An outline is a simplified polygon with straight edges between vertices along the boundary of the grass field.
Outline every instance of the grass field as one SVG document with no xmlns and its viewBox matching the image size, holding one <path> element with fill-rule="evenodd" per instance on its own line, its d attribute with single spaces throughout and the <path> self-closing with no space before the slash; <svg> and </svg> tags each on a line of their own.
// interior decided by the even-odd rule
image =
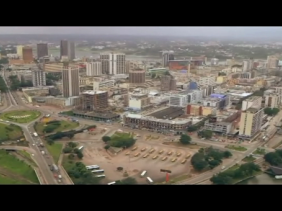
<svg viewBox="0 0 282 211">
<path fill-rule="evenodd" d="M 252 162 L 256 160 L 256 158 L 254 158 L 254 157 L 250 155 L 251 156 L 247 156 L 242 160 L 245 162 Z"/>
<path fill-rule="evenodd" d="M 0 150 L 0 167 L 9 172 L 15 176 L 22 177 L 36 184 L 39 184 L 39 182 L 34 170 L 28 165 L 25 162 L 18 159 L 12 155 L 11 155 L 4 150 Z"/>
<path fill-rule="evenodd" d="M 0 119 L 11 121 L 19 123 L 27 123 L 32 121 L 38 118 L 41 114 L 39 111 L 31 110 L 33 111 L 25 110 L 17 110 L 15 111 L 11 111 L 3 113 L 0 115 Z"/>
<path fill-rule="evenodd" d="M 17 140 L 23 137 L 23 133 L 20 127 L 16 125 L 9 125 L 1 124 L 0 122 L 0 143 L 4 141 L 15 140 Z"/>
<path fill-rule="evenodd" d="M 115 133 L 111 136 L 111 140 L 120 139 L 120 138 L 125 139 L 133 137 L 133 135 L 129 133 L 115 132 L 117 133 Z"/>
<path fill-rule="evenodd" d="M 28 152 L 24 151 L 18 151 L 18 155 L 19 154 L 27 160 L 28 160 L 28 163 L 29 161 L 31 165 L 36 166 L 37 166 L 37 165 L 34 160 L 33 160 L 31 156 Z"/>
<path fill-rule="evenodd" d="M 48 151 L 53 158 L 55 163 L 57 164 L 60 156 L 62 152 L 63 144 L 55 142 L 52 145 L 46 144 L 46 147 Z"/>
<path fill-rule="evenodd" d="M 226 148 L 239 151 L 245 151 L 248 149 L 246 148 L 241 146 L 229 145 L 224 148 Z"/>
<path fill-rule="evenodd" d="M 24 184 L 22 182 L 14 180 L 2 175 L 0 175 L 0 184 Z"/>
<path fill-rule="evenodd" d="M 67 121 L 63 120 L 59 122 L 59 126 L 53 131 L 50 133 L 60 132 L 68 130 L 71 130 L 79 126 L 79 123 L 75 122 Z M 44 134 L 43 129 L 44 131 L 44 127 L 46 127 L 46 124 L 44 123 L 38 123 L 37 125 L 36 123 L 35 130 L 36 130 L 38 134 Z M 50 124 L 52 124 L 51 122 Z"/>
</svg>

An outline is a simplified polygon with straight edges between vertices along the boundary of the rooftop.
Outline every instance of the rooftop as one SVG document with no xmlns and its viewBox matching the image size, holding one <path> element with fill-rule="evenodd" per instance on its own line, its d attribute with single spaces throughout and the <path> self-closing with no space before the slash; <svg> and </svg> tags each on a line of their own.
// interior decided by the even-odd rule
<svg viewBox="0 0 282 211">
<path fill-rule="evenodd" d="M 262 97 L 259 96 L 252 96 L 248 98 L 244 101 L 251 102 L 252 102 L 259 99 L 260 98 Z"/>
<path fill-rule="evenodd" d="M 251 107 L 247 109 L 246 112 L 251 113 L 257 113 L 260 109 L 252 107 Z"/>
<path fill-rule="evenodd" d="M 179 108 L 169 107 L 170 108 L 166 108 L 162 110 L 158 111 L 154 113 L 152 113 L 148 116 L 156 117 L 154 118 L 161 119 L 169 119 L 171 120 L 176 118 L 184 114 L 184 112 L 183 108 Z"/>
<path fill-rule="evenodd" d="M 99 94 L 106 93 L 106 91 L 96 91 L 88 90 L 90 91 L 85 91 L 81 94 L 85 94 L 92 95 Z"/>
</svg>

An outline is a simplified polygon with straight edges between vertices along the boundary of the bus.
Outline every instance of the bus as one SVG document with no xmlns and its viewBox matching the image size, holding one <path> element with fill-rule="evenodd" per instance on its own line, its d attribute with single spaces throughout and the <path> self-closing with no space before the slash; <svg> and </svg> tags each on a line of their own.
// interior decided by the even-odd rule
<svg viewBox="0 0 282 211">
<path fill-rule="evenodd" d="M 81 146 L 77 149 L 80 150 L 81 150 L 85 147 L 83 146 Z"/>
<path fill-rule="evenodd" d="M 105 175 L 98 175 L 94 177 L 100 178 L 105 177 Z"/>
<path fill-rule="evenodd" d="M 140 176 L 143 177 L 144 177 L 147 172 L 148 171 L 143 171 Z"/>
<path fill-rule="evenodd" d="M 98 170 L 94 170 L 90 172 L 94 173 L 104 173 L 104 170 L 102 169 Z"/>
<path fill-rule="evenodd" d="M 153 180 L 149 177 L 147 177 L 147 181 L 152 184 L 153 182 Z"/>
<path fill-rule="evenodd" d="M 111 182 L 109 183 L 107 184 L 109 185 L 113 185 L 117 182 Z"/>
<path fill-rule="evenodd" d="M 92 165 L 90 166 L 86 166 L 86 169 L 89 170 L 99 169 L 100 167 L 97 165 Z"/>
</svg>

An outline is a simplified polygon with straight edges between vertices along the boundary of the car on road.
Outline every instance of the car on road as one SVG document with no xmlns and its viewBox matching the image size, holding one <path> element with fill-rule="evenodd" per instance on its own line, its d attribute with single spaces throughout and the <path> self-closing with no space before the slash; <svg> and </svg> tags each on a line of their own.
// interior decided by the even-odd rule
<svg viewBox="0 0 282 211">
<path fill-rule="evenodd" d="M 131 153 L 129 151 L 125 153 L 125 155 L 129 155 Z"/>
<path fill-rule="evenodd" d="M 178 157 L 182 155 L 181 154 L 183 153 L 179 152 L 177 154 Z"/>
<path fill-rule="evenodd" d="M 177 161 L 177 158 L 173 158 L 172 160 L 171 158 L 171 162 L 173 162 Z"/>
<path fill-rule="evenodd" d="M 183 159 L 185 160 L 182 160 L 181 164 L 185 164 L 187 160 L 188 159 Z"/>
<path fill-rule="evenodd" d="M 148 148 L 144 147 L 146 148 L 142 148 L 141 151 L 142 152 L 146 150 Z"/>
<path fill-rule="evenodd" d="M 132 151 L 134 151 L 139 147 L 135 146 L 136 147 L 132 148 Z"/>
<path fill-rule="evenodd" d="M 168 155 L 172 155 L 172 151 L 170 151 L 166 154 Z"/>
<path fill-rule="evenodd" d="M 140 154 L 140 152 L 139 152 L 134 155 L 136 157 L 138 157 Z"/>
</svg>

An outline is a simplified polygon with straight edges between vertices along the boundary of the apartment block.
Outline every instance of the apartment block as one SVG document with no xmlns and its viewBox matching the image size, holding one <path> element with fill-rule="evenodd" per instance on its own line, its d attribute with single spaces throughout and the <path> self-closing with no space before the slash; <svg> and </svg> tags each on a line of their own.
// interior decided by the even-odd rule
<svg viewBox="0 0 282 211">
<path fill-rule="evenodd" d="M 37 46 L 37 59 L 47 56 L 48 56 L 48 44 L 46 43 L 38 43 Z"/>
<path fill-rule="evenodd" d="M 161 87 L 161 91 L 169 91 L 176 90 L 176 81 L 172 76 L 168 75 L 165 75 L 161 77 L 160 81 L 161 85 L 160 83 Z"/>
<path fill-rule="evenodd" d="M 32 47 L 26 46 L 22 48 L 22 58 L 25 64 L 26 63 L 32 63 L 34 59 L 33 56 L 33 52 Z"/>
<path fill-rule="evenodd" d="M 93 85 L 93 89 L 94 91 L 103 90 L 109 90 L 107 89 L 111 88 L 115 86 L 115 80 L 94 80 Z"/>
<path fill-rule="evenodd" d="M 32 73 L 32 82 L 34 87 L 41 86 L 46 86 L 46 75 L 44 71 L 39 69 L 35 69 L 37 70 L 33 70 Z"/>
<path fill-rule="evenodd" d="M 63 91 L 63 95 L 64 97 L 68 97 L 79 96 L 80 89 L 79 88 L 79 68 L 75 68 L 69 67 L 62 70 L 62 75 Z"/>
<path fill-rule="evenodd" d="M 121 53 L 103 53 L 105 54 L 100 54 L 100 60 L 102 64 L 102 73 L 105 74 L 113 75 L 120 74 L 125 74 L 126 72 L 125 58 L 125 54 Z"/>
<path fill-rule="evenodd" d="M 102 75 L 102 63 L 100 62 L 90 62 L 86 63 L 86 75 L 89 76 L 98 76 Z"/>
<path fill-rule="evenodd" d="M 148 95 L 144 94 L 132 94 L 129 98 L 129 108 L 133 110 L 141 110 L 145 108 L 150 105 L 150 97 L 149 99 Z"/>
<path fill-rule="evenodd" d="M 280 108 L 281 103 L 281 99 L 282 99 L 281 95 L 280 95 L 276 93 L 267 93 L 263 96 L 265 96 L 265 107 L 272 108 Z"/>
<path fill-rule="evenodd" d="M 145 70 L 138 68 L 139 69 L 134 69 L 129 71 L 129 83 L 138 84 L 146 83 L 145 82 Z"/>
<path fill-rule="evenodd" d="M 264 114 L 263 109 L 250 107 L 246 111 L 242 111 L 241 116 L 239 130 L 239 136 L 242 138 L 247 138 L 245 139 L 251 138 L 259 132 L 262 125 L 263 116 Z"/>
<path fill-rule="evenodd" d="M 188 105 L 187 105 L 186 109 L 186 113 L 187 115 L 198 116 L 202 116 L 215 115 L 217 110 L 216 108 L 212 107 L 206 107 L 201 104 L 200 105 L 198 104 L 190 104 Z"/>
<path fill-rule="evenodd" d="M 208 76 L 204 77 L 200 77 L 198 83 L 199 85 L 204 86 L 214 86 L 216 83 L 216 76 Z"/>
<path fill-rule="evenodd" d="M 203 94 L 201 90 L 192 90 L 188 92 L 187 95 L 187 103 L 193 103 L 197 102 L 196 103 L 201 101 L 203 96 Z"/>
</svg>

